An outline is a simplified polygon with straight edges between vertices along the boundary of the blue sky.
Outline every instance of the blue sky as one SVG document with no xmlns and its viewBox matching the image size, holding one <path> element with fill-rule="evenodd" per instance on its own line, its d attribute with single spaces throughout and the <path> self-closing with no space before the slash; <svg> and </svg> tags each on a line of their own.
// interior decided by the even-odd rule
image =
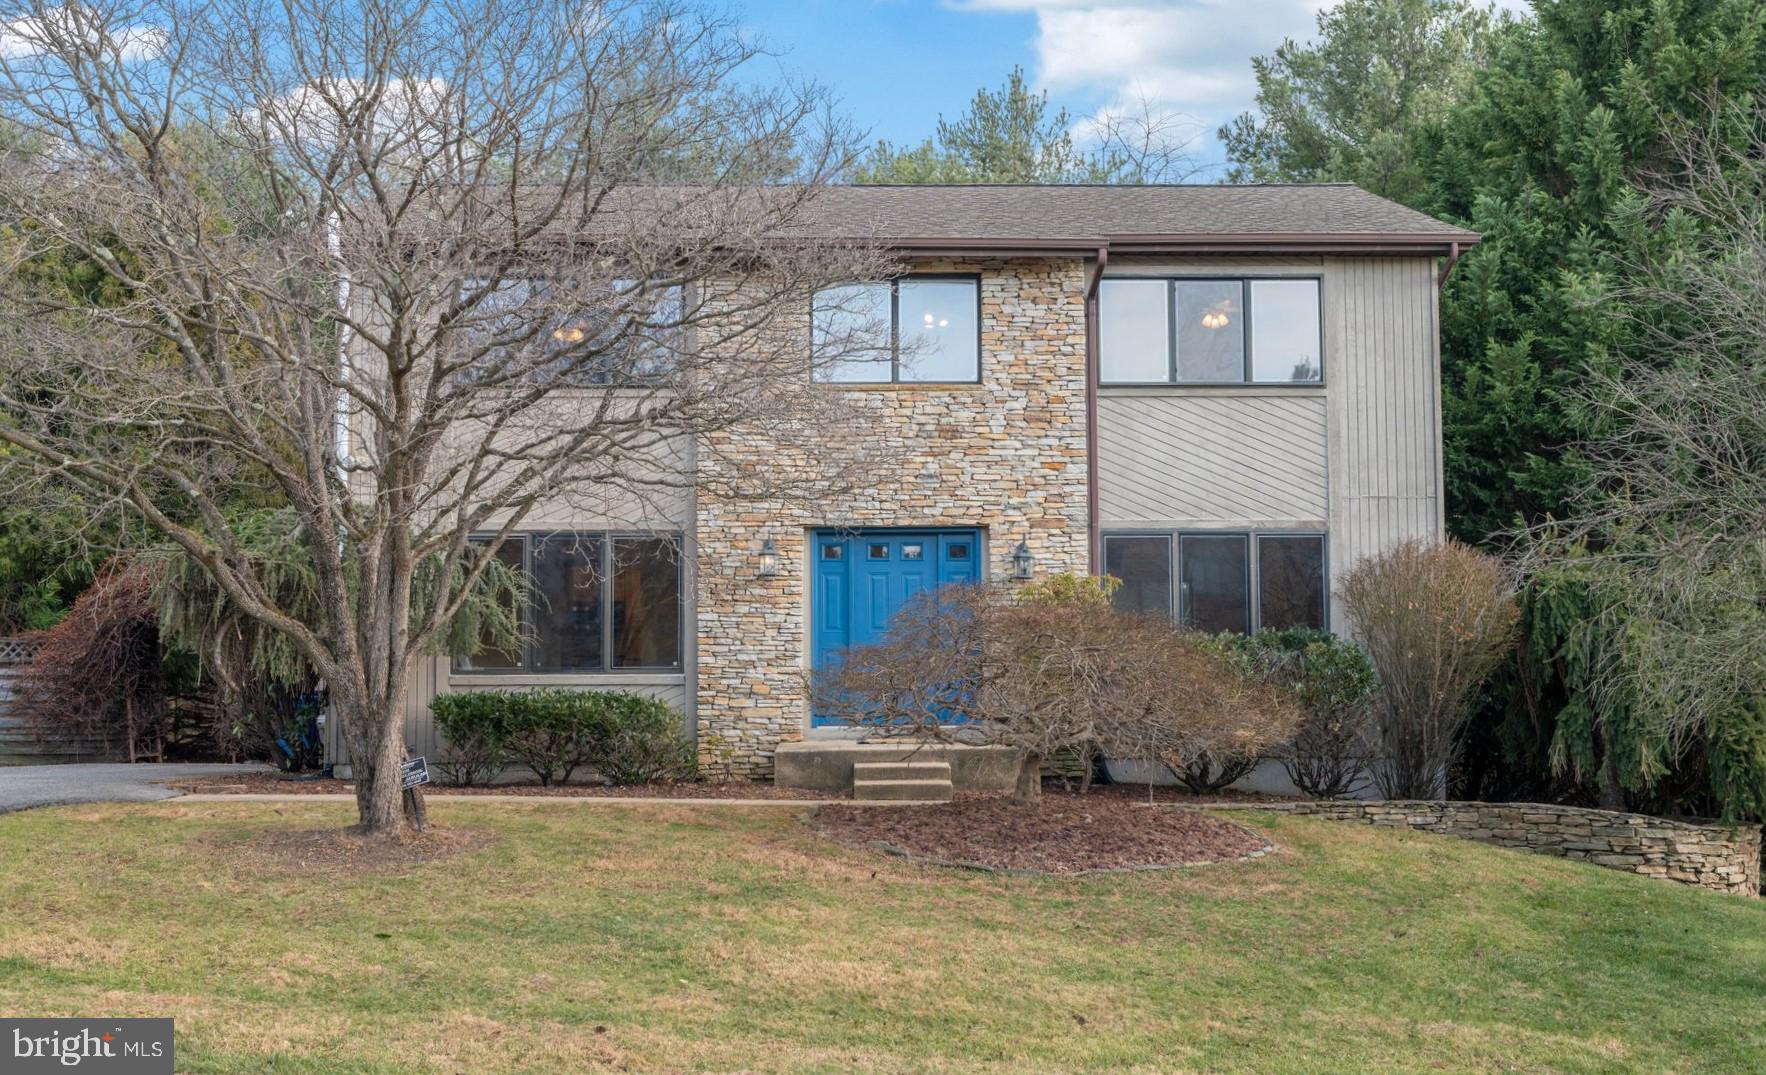
<svg viewBox="0 0 1766 1075">
<path fill-rule="evenodd" d="M 1015 63 L 1023 66 L 1035 84 L 1079 118 L 1145 98 L 1193 120 L 1200 134 L 1193 151 L 1206 162 L 1221 158 L 1213 129 L 1250 106 L 1255 88 L 1249 58 L 1271 52 L 1285 37 L 1310 38 L 1316 15 L 1330 0 L 729 0 L 743 27 L 783 55 L 764 62 L 792 75 L 809 77 L 833 89 L 854 121 L 877 137 L 914 143 L 932 132 L 938 114 L 959 115 L 978 86 L 998 86 Z M 1525 0 L 1502 0 L 1501 6 L 1522 11 Z"/>
</svg>

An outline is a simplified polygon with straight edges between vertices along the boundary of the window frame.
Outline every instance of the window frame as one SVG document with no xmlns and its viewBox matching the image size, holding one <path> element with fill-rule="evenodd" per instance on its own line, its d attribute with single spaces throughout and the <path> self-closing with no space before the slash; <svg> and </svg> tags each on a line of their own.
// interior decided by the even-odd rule
<svg viewBox="0 0 1766 1075">
<path fill-rule="evenodd" d="M 1328 531 L 1314 528 L 1143 528 L 1105 529 L 1100 535 L 1100 545 L 1106 545 L 1112 538 L 1161 537 L 1169 541 L 1170 556 L 1169 601 L 1172 621 L 1181 625 L 1184 606 L 1182 592 L 1182 539 L 1186 537 L 1244 537 L 1248 542 L 1247 581 L 1250 634 L 1264 630 L 1261 602 L 1261 539 L 1265 537 L 1316 538 L 1320 543 L 1323 600 L 1321 630 L 1333 632 L 1332 621 L 1330 539 Z M 1101 562 L 1107 564 L 1107 555 Z"/>
<path fill-rule="evenodd" d="M 1167 598 L 1166 614 L 1175 622 L 1177 618 L 1177 606 L 1178 602 L 1177 563 L 1178 541 L 1177 535 L 1174 531 L 1117 530 L 1100 533 L 1101 556 L 1100 563 L 1108 575 L 1109 545 L 1113 539 L 1161 539 L 1165 542 L 1168 576 L 1166 580 Z"/>
<path fill-rule="evenodd" d="M 885 281 L 872 281 L 889 287 L 890 324 L 889 328 L 890 380 L 834 380 L 812 374 L 815 383 L 837 387 L 869 387 L 883 385 L 975 385 L 982 383 L 982 274 L 978 272 L 911 272 L 892 277 Z M 905 281 L 964 281 L 973 283 L 975 300 L 975 361 L 974 376 L 969 379 L 955 379 L 903 380 L 901 375 L 900 338 L 900 284 Z M 811 336 L 812 351 L 814 346 L 815 295 L 810 302 Z M 817 291 L 830 289 L 854 284 L 835 284 Z"/>
<path fill-rule="evenodd" d="M 689 592 L 683 536 L 680 532 L 620 530 L 559 530 L 551 531 L 519 531 L 509 534 L 502 544 L 520 543 L 522 572 L 531 580 L 535 543 L 546 539 L 569 538 L 582 543 L 599 542 L 598 573 L 600 616 L 600 669 L 541 671 L 534 668 L 536 641 L 533 637 L 531 607 L 522 608 L 523 633 L 519 668 L 461 668 L 459 654 L 449 655 L 449 675 L 461 677 L 596 677 L 663 674 L 683 675 L 686 667 L 686 615 Z M 614 664 L 614 546 L 621 540 L 671 541 L 677 550 L 675 560 L 677 589 L 676 614 L 677 662 L 672 665 L 619 666 Z M 469 534 L 469 542 L 489 541 L 497 536 L 493 531 Z"/>
<path fill-rule="evenodd" d="M 1167 368 L 1165 381 L 1128 381 L 1110 380 L 1103 377 L 1103 355 L 1098 356 L 1100 387 L 1147 387 L 1212 389 L 1225 388 L 1290 389 L 1317 389 L 1325 387 L 1325 280 L 1322 272 L 1285 274 L 1178 274 L 1164 273 L 1144 274 L 1122 273 L 1106 275 L 1103 280 L 1157 280 L 1165 283 Z M 1318 298 L 1319 377 L 1306 381 L 1253 379 L 1254 361 L 1252 330 L 1255 315 L 1252 298 L 1253 282 L 1271 282 L 1313 281 L 1316 285 Z M 1178 317 L 1177 286 L 1181 283 L 1239 283 L 1243 316 L 1240 328 L 1242 341 L 1242 373 L 1240 380 L 1179 380 L 1178 375 Z M 1097 317 L 1103 317 L 1101 291 Z"/>
</svg>

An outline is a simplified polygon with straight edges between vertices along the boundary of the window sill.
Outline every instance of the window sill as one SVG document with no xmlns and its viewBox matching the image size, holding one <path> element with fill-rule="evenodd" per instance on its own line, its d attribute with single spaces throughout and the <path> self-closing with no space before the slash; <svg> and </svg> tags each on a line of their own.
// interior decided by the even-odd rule
<svg viewBox="0 0 1766 1075">
<path fill-rule="evenodd" d="M 1100 397 L 1127 396 L 1202 397 L 1324 397 L 1327 393 L 1327 386 L 1321 383 L 1313 384 L 1225 384 L 1213 385 L 1148 383 L 1150 384 L 1104 384 L 1099 387 Z"/>
<path fill-rule="evenodd" d="M 685 672 L 666 670 L 635 670 L 622 672 L 558 673 L 535 674 L 531 673 L 447 672 L 446 677 L 450 686 L 488 687 L 495 686 L 645 686 L 682 684 L 685 680 Z"/>
<path fill-rule="evenodd" d="M 977 392 L 989 387 L 981 382 L 967 381 L 965 382 L 898 382 L 892 383 L 820 382 L 824 387 L 845 391 L 880 391 L 884 392 L 933 391 L 945 392 L 964 391 Z"/>
</svg>

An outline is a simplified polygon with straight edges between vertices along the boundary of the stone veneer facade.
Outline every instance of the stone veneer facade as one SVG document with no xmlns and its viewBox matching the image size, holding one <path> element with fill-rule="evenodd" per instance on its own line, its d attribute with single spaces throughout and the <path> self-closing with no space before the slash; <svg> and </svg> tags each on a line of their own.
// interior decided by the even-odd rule
<svg viewBox="0 0 1766 1075">
<path fill-rule="evenodd" d="M 1692 823 L 1642 815 L 1545 804 L 1417 801 L 1329 801 L 1294 803 L 1291 812 L 1335 819 L 1409 828 L 1567 858 L 1711 889 L 1756 897 L 1760 895 L 1762 835 L 1760 825 L 1729 827 L 1713 822 Z"/>
<path fill-rule="evenodd" d="M 802 738 L 809 722 L 804 681 L 809 651 L 808 534 L 820 528 L 979 528 L 983 533 L 990 579 L 1004 577 L 1011 550 L 1023 539 L 1037 559 L 1037 575 L 1087 570 L 1084 262 L 1074 259 L 946 261 L 915 264 L 915 272 L 977 273 L 980 278 L 980 384 L 851 386 L 852 401 L 876 414 L 888 473 L 869 474 L 863 493 L 832 497 L 809 507 L 797 501 L 734 501 L 702 488 L 695 509 L 697 613 L 696 718 L 700 747 L 731 752 L 736 773 L 752 778 L 771 777 L 774 746 Z M 813 467 L 816 461 L 747 433 L 720 433 L 700 455 L 702 471 L 714 459 L 765 459 L 770 467 Z M 781 570 L 776 578 L 757 577 L 758 549 L 769 538 L 776 544 Z"/>
</svg>

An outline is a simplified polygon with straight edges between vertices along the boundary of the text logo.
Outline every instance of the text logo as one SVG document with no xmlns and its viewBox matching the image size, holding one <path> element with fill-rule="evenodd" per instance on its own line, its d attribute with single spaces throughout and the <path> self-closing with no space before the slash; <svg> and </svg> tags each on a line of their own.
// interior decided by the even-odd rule
<svg viewBox="0 0 1766 1075">
<path fill-rule="evenodd" d="M 38 1075 L 42 1073 L 75 1071 L 89 1075 L 173 1075 L 173 1020 L 169 1018 L 133 1019 L 22 1018 L 0 1020 L 0 1070 L 10 1075 Z"/>
</svg>

